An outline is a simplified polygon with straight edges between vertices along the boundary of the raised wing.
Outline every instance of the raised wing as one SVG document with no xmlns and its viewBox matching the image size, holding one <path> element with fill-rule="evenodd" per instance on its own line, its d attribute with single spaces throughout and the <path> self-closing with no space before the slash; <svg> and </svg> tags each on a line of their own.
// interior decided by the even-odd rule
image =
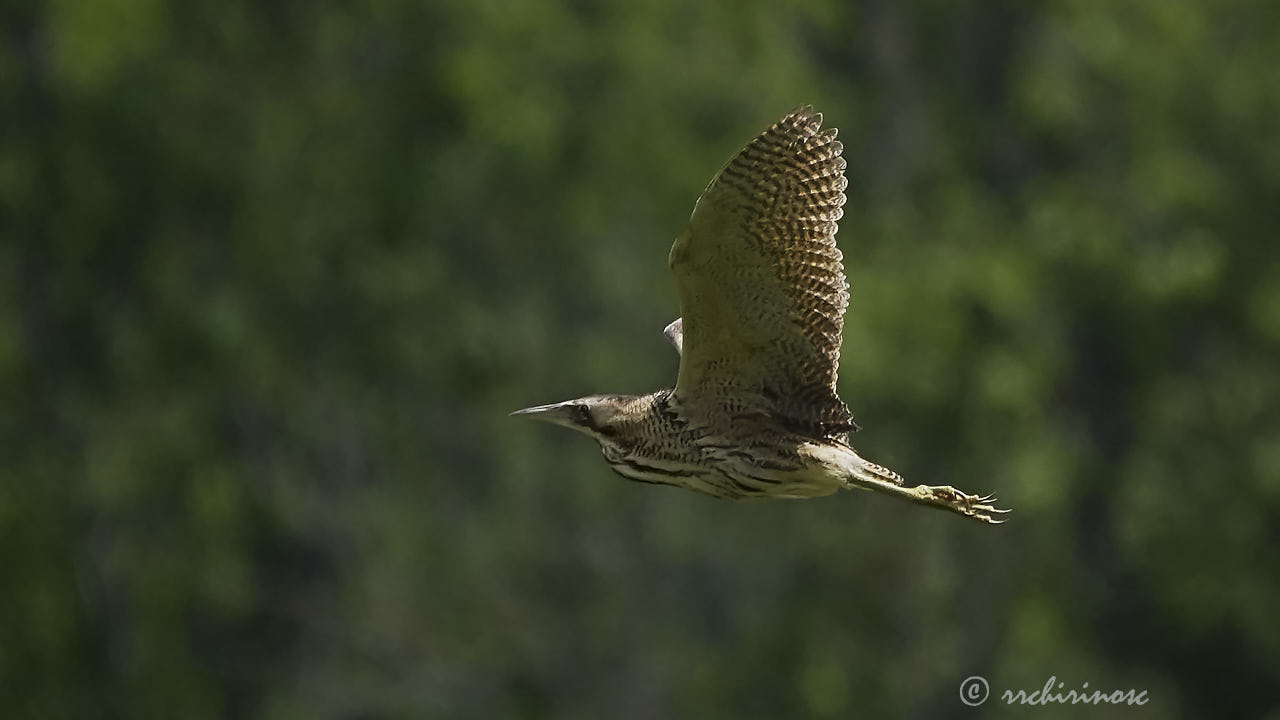
<svg viewBox="0 0 1280 720">
<path fill-rule="evenodd" d="M 683 346 L 676 392 L 682 403 L 719 405 L 737 413 L 762 413 L 800 431 L 831 437 L 857 428 L 835 390 L 844 316 L 848 301 L 847 283 L 835 237 L 845 198 L 845 163 L 835 129 L 820 131 L 822 116 L 807 105 L 788 114 L 749 143 L 725 165 L 700 196 L 690 220 L 673 245 L 669 261 L 676 278 L 682 309 Z"/>
</svg>

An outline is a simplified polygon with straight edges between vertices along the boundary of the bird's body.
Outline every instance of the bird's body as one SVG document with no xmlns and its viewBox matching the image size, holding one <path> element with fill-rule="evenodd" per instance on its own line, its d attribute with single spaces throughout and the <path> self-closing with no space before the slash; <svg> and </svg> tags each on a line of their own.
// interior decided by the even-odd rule
<svg viewBox="0 0 1280 720">
<path fill-rule="evenodd" d="M 722 498 L 810 498 L 852 487 L 872 489 L 994 523 L 991 498 L 964 494 L 950 487 L 904 486 L 901 476 L 858 455 L 849 444 L 848 433 L 858 428 L 835 391 L 844 316 L 849 296 L 835 233 L 845 199 L 845 161 L 834 129 L 820 131 L 821 116 L 805 106 L 792 112 L 759 135 L 730 160 L 702 193 L 688 225 L 678 236 L 669 257 L 681 299 L 682 315 L 665 332 L 682 357 L 676 387 L 647 395 L 597 395 L 516 412 L 559 424 L 593 436 L 613 470 L 634 481 L 682 487 Z"/>
<path fill-rule="evenodd" d="M 783 498 L 805 498 L 831 494 L 846 485 L 826 472 L 813 472 L 813 462 L 809 459 L 817 445 L 809 438 L 787 431 L 763 418 L 717 419 L 684 410 L 672 389 L 643 396 L 611 396 L 621 410 L 601 445 L 605 459 L 614 470 L 625 477 L 641 482 L 678 486 L 719 497 L 738 499 L 763 496 Z M 725 427 L 736 429 L 725 433 Z"/>
</svg>

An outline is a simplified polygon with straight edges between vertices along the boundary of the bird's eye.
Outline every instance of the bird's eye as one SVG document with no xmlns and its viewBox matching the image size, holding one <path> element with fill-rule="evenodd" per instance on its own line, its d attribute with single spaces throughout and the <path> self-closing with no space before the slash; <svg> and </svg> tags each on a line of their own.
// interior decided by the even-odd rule
<svg viewBox="0 0 1280 720">
<path fill-rule="evenodd" d="M 576 408 L 579 419 L 585 423 L 589 423 L 591 419 L 590 411 L 586 405 L 578 405 Z"/>
</svg>

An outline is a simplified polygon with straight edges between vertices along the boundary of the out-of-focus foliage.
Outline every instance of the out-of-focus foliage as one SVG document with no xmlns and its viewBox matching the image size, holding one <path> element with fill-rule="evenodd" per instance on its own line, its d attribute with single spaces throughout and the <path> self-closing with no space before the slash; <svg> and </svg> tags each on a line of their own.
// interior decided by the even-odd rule
<svg viewBox="0 0 1280 720">
<path fill-rule="evenodd" d="M 1280 535 L 1280 5 L 1269 0 L 1016 2 L 423 2 L 311 3 L 228 0 L 5 0 L 0 21 L 0 710 L 6 718 L 697 717 L 931 717 L 960 714 L 959 681 L 985 675 L 1009 716 L 1080 717 L 1076 707 L 1005 708 L 997 694 L 1059 679 L 1068 687 L 1147 689 L 1146 717 L 1280 717 Z M 845 141 L 851 196 L 840 233 L 852 289 L 841 389 L 862 425 L 857 447 L 916 481 L 998 493 L 1017 513 L 998 529 L 857 492 L 817 501 L 736 504 L 629 483 L 611 474 L 583 437 L 506 418 L 511 409 L 598 391 L 644 392 L 673 382 L 677 359 L 659 333 L 678 311 L 665 253 L 711 173 L 752 133 L 804 101 L 821 108 Z M 1138 709 L 1100 707 L 1089 716 L 1130 717 Z"/>
</svg>

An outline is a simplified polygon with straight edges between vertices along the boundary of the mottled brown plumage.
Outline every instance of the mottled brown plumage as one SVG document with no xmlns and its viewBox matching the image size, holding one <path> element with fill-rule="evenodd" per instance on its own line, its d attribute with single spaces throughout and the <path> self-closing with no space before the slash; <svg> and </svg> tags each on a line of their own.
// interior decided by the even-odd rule
<svg viewBox="0 0 1280 720">
<path fill-rule="evenodd" d="M 858 429 L 836 389 L 848 288 L 835 236 L 845 200 L 845 162 L 835 129 L 821 130 L 822 116 L 806 105 L 773 124 L 732 157 L 701 194 L 688 225 L 679 233 L 668 258 L 680 296 L 682 316 L 664 330 L 682 356 L 676 388 L 642 396 L 600 395 L 515 412 L 562 425 L 594 437 L 611 467 L 624 477 L 643 482 L 678 486 L 723 498 L 822 496 L 850 486 L 871 489 L 993 523 L 1002 511 L 990 505 L 993 498 L 965 494 L 948 486 L 904 486 L 901 476 L 858 455 L 848 443 L 848 432 Z"/>
<path fill-rule="evenodd" d="M 681 300 L 684 342 L 676 391 L 687 402 L 716 402 L 729 397 L 739 407 L 769 413 L 792 428 L 825 437 L 837 437 L 854 428 L 852 417 L 836 391 L 844 314 L 849 300 L 841 253 L 834 240 L 845 199 L 845 162 L 835 128 L 820 132 L 821 116 L 806 107 L 791 113 L 759 135 L 725 165 L 700 196 L 690 220 L 673 245 L 669 258 Z"/>
</svg>

